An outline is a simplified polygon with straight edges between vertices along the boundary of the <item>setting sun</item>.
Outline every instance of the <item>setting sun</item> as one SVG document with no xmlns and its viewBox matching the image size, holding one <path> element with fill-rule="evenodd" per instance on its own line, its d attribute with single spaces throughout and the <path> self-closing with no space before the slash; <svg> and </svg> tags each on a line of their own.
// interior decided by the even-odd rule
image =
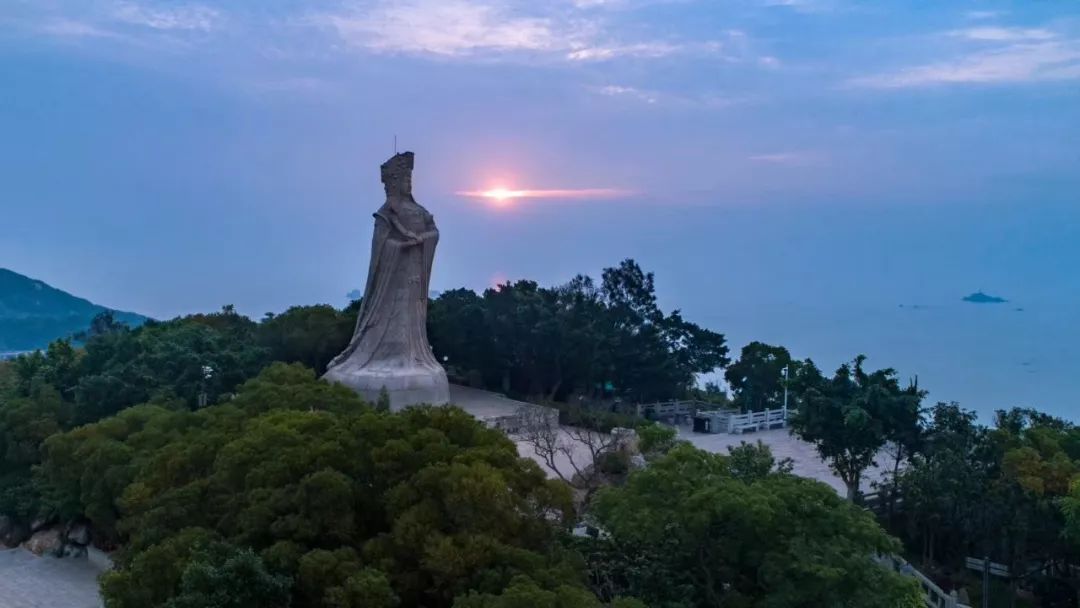
<svg viewBox="0 0 1080 608">
<path fill-rule="evenodd" d="M 633 194 L 627 190 L 608 188 L 564 189 L 511 189 L 501 186 L 497 186 L 486 190 L 464 191 L 457 191 L 457 195 L 487 200 L 497 206 L 507 206 L 516 199 L 593 199 L 616 198 Z"/>
<path fill-rule="evenodd" d="M 498 187 L 482 192 L 483 197 L 492 199 L 498 202 L 505 202 L 511 199 L 521 196 L 521 192 L 507 189 L 502 187 Z"/>
</svg>

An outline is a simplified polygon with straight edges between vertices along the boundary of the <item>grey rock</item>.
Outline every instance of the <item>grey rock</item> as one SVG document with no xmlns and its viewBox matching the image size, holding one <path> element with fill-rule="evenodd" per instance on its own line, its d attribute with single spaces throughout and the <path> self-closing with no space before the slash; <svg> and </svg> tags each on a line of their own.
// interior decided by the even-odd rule
<svg viewBox="0 0 1080 608">
<path fill-rule="evenodd" d="M 85 545 L 74 544 L 65 544 L 60 552 L 60 557 L 77 559 L 86 557 L 88 551 Z"/>
<path fill-rule="evenodd" d="M 52 524 L 53 520 L 49 518 L 40 517 L 33 520 L 30 525 L 30 529 L 31 533 L 37 532 L 42 529 Z"/>
<path fill-rule="evenodd" d="M 69 543 L 85 546 L 89 544 L 91 539 L 90 527 L 86 523 L 80 522 L 73 522 L 67 526 L 66 538 Z"/>
<path fill-rule="evenodd" d="M 348 386 L 372 403 L 377 403 L 381 390 L 386 389 L 393 411 L 421 403 L 443 405 L 449 401 L 449 387 L 446 372 L 433 355 L 426 333 L 426 320 L 431 272 L 439 233 L 432 215 L 412 197 L 413 152 L 405 152 L 394 156 L 380 167 L 387 200 L 374 215 L 375 225 L 367 281 L 354 334 L 347 348 L 330 363 L 324 379 Z"/>
<path fill-rule="evenodd" d="M 15 547 L 30 537 L 31 531 L 29 527 L 13 518 L 6 516 L 0 516 L 0 545 L 8 547 Z"/>
<path fill-rule="evenodd" d="M 52 527 L 35 532 L 29 539 L 22 543 L 22 547 L 39 556 L 47 555 L 56 556 L 61 554 L 64 545 L 60 528 L 56 527 Z"/>
</svg>

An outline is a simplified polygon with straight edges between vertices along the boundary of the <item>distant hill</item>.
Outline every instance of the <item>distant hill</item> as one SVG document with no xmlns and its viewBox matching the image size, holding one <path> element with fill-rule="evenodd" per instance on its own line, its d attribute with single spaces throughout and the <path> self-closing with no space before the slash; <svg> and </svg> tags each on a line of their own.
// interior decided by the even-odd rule
<svg viewBox="0 0 1080 608">
<path fill-rule="evenodd" d="M 100 313 L 109 309 L 50 286 L 42 282 L 0 267 L 0 353 L 33 350 L 47 346 L 49 342 L 87 329 L 92 319 Z M 141 325 L 148 318 L 131 312 L 113 311 L 115 320 L 133 326 Z"/>
</svg>

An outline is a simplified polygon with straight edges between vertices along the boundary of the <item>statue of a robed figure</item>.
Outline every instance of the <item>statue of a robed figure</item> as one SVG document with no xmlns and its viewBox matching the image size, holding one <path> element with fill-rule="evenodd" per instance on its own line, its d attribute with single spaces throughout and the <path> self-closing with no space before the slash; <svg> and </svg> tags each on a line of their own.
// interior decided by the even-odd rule
<svg viewBox="0 0 1080 608">
<path fill-rule="evenodd" d="M 367 281 L 354 334 L 347 348 L 330 363 L 324 378 L 351 387 L 371 402 L 375 402 L 384 387 L 389 395 L 391 407 L 395 410 L 421 403 L 441 405 L 447 403 L 449 387 L 445 371 L 435 358 L 427 339 L 426 326 L 429 286 L 434 255 L 439 236 L 433 216 L 412 197 L 413 152 L 405 152 L 394 156 L 380 167 L 387 200 L 374 215 L 375 223 Z"/>
</svg>

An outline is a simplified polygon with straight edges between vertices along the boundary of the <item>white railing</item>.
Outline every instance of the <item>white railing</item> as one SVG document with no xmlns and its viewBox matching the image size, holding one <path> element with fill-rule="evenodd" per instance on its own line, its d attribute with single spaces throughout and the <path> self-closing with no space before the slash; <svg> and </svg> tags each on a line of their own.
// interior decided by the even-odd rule
<svg viewBox="0 0 1080 608">
<path fill-rule="evenodd" d="M 727 418 L 727 429 L 729 433 L 740 433 L 750 430 L 764 430 L 774 428 L 781 428 L 785 426 L 791 411 L 786 409 L 776 409 L 742 414 L 730 414 Z"/>
<path fill-rule="evenodd" d="M 916 579 L 924 595 L 924 602 L 928 608 L 973 608 L 965 604 L 960 603 L 954 594 L 947 593 L 931 580 L 903 559 L 896 556 L 876 556 L 875 559 L 878 563 L 899 573 Z"/>
<path fill-rule="evenodd" d="M 716 407 L 716 405 L 701 401 L 693 400 L 675 400 L 671 401 L 647 403 L 639 403 L 636 407 L 636 414 L 644 418 L 646 411 L 650 411 L 655 419 L 659 419 L 670 418 L 674 419 L 691 417 L 699 411 Z"/>
<path fill-rule="evenodd" d="M 653 419 L 689 419 L 699 414 L 712 416 L 716 428 L 729 433 L 741 433 L 746 431 L 771 429 L 785 427 L 790 416 L 796 413 L 796 410 L 783 408 L 740 414 L 737 410 L 717 409 L 717 404 L 693 400 L 680 400 L 663 402 L 641 403 L 636 406 L 637 414 L 644 417 L 648 411 Z"/>
</svg>

